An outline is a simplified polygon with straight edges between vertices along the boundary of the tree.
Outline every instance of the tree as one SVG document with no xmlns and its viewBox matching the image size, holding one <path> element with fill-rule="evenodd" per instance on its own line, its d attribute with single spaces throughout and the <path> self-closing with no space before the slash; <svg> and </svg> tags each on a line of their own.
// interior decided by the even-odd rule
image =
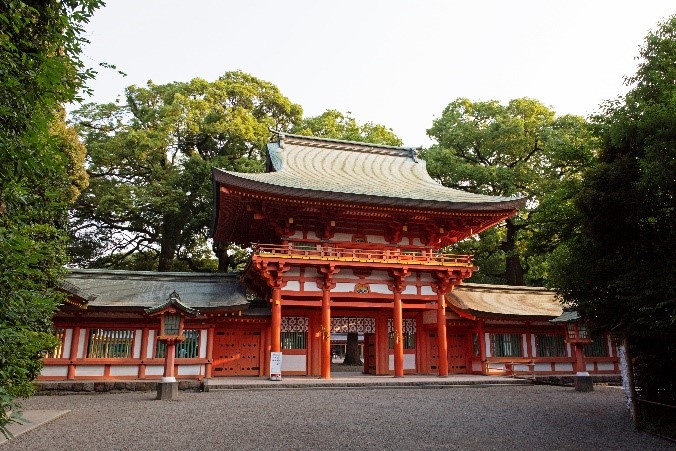
<svg viewBox="0 0 676 451">
<path fill-rule="evenodd" d="M 95 266 L 129 267 L 167 271 L 179 268 L 193 270 L 217 269 L 210 266 L 210 250 L 207 245 L 213 205 L 212 199 L 211 168 L 216 167 L 245 172 L 263 171 L 264 167 L 263 149 L 269 137 L 269 128 L 287 130 L 301 119 L 302 109 L 281 94 L 275 85 L 238 71 L 226 73 L 213 83 L 198 78 L 189 82 L 156 85 L 151 82 L 144 88 L 132 86 L 126 90 L 126 101 L 123 105 L 109 104 L 88 104 L 73 115 L 88 150 L 90 185 L 72 212 L 73 251 L 76 263 Z M 226 246 L 215 249 L 220 271 L 235 266 L 243 251 Z M 180 268 L 176 261 L 186 264 Z"/>
<path fill-rule="evenodd" d="M 63 111 L 59 105 L 74 100 L 78 91 L 93 74 L 79 58 L 83 42 L 83 26 L 102 3 L 98 0 L 11 1 L 1 0 L 0 5 L 0 158 L 0 303 L 0 430 L 7 436 L 7 424 L 17 419 L 15 397 L 27 397 L 35 392 L 33 381 L 41 371 L 41 356 L 56 345 L 52 332 L 52 315 L 63 298 L 57 290 L 66 260 L 65 245 L 68 204 L 86 184 L 86 177 L 78 169 L 82 156 L 81 148 L 63 122 Z M 12 417 L 6 414 L 12 408 Z"/>
<path fill-rule="evenodd" d="M 387 145 L 396 146 L 401 146 L 403 141 L 389 128 L 383 125 L 371 122 L 367 122 L 361 125 L 347 112 L 347 115 L 332 109 L 329 109 L 317 117 L 304 118 L 300 124 L 292 128 L 292 132 L 297 134 L 316 137 L 336 139 Z"/>
<path fill-rule="evenodd" d="M 676 367 L 676 231 L 676 87 L 676 16 L 672 16 L 648 35 L 641 51 L 637 73 L 626 80 L 631 90 L 623 97 L 605 104 L 601 113 L 592 119 L 602 144 L 598 163 L 586 172 L 581 188 L 575 199 L 579 223 L 556 250 L 552 268 L 552 282 L 568 305 L 590 320 L 594 330 L 610 330 L 617 339 L 624 341 L 634 364 L 634 380 L 642 398 L 665 404 L 676 405 L 676 384 L 673 377 Z M 663 432 L 676 436 L 676 424 L 668 422 Z M 646 405 L 641 408 L 646 412 L 651 409 Z M 653 416 L 650 421 L 663 421 Z"/>
<path fill-rule="evenodd" d="M 593 144 L 584 119 L 574 116 L 555 117 L 555 112 L 535 100 L 524 98 L 512 100 L 505 106 L 496 101 L 474 102 L 461 97 L 447 106 L 440 117 L 435 120 L 427 134 L 438 142 L 422 153 L 431 175 L 445 186 L 496 196 L 525 196 L 528 200 L 527 208 L 515 217 L 506 220 L 503 226 L 486 231 L 480 237 L 457 244 L 453 251 L 473 254 L 482 271 L 477 274 L 477 281 L 522 285 L 531 280 L 529 272 L 540 274 L 535 268 L 543 265 L 541 255 L 529 246 L 528 237 L 540 232 L 539 246 L 546 247 L 545 243 L 550 237 L 543 233 L 543 227 L 551 227 L 552 219 L 535 213 L 554 200 L 553 192 L 565 182 L 575 180 L 592 157 Z"/>
</svg>

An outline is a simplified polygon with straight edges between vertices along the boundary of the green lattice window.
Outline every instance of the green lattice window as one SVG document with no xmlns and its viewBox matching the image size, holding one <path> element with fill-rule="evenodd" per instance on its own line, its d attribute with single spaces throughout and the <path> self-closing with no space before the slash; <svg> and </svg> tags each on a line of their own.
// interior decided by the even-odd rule
<svg viewBox="0 0 676 451">
<path fill-rule="evenodd" d="M 592 342 L 584 347 L 584 353 L 586 357 L 608 357 L 608 348 L 606 340 L 604 336 L 597 336 L 592 338 Z"/>
<path fill-rule="evenodd" d="M 306 349 L 307 336 L 307 332 L 281 332 L 281 344 L 282 349 Z"/>
<path fill-rule="evenodd" d="M 490 334 L 492 354 L 495 357 L 522 357 L 522 349 L 521 334 Z"/>
<path fill-rule="evenodd" d="M 553 334 L 538 334 L 536 337 L 536 353 L 537 357 L 566 357 L 566 347 L 563 335 Z"/>
<path fill-rule="evenodd" d="M 175 350 L 175 358 L 195 358 L 199 357 L 199 344 L 200 330 L 184 330 L 183 333 L 184 341 L 176 343 Z M 156 344 L 156 358 L 164 358 L 166 351 L 166 344 L 162 341 L 158 340 Z"/>
<path fill-rule="evenodd" d="M 135 330 L 103 329 L 89 329 L 89 336 L 87 354 L 87 358 L 132 358 L 133 345 Z"/>
</svg>

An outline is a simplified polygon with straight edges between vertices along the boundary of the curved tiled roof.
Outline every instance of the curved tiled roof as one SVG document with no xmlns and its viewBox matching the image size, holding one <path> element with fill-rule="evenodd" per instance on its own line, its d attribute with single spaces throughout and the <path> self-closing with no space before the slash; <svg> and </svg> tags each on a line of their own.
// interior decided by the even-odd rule
<svg viewBox="0 0 676 451">
<path fill-rule="evenodd" d="M 563 311 L 561 304 L 556 300 L 555 293 L 540 287 L 511 286 L 478 284 L 468 284 L 457 285 L 451 292 L 446 295 L 446 299 L 452 307 L 472 314 L 476 316 L 521 316 L 544 317 L 558 317 Z"/>
<path fill-rule="evenodd" d="M 415 149 L 350 142 L 293 135 L 280 135 L 280 142 L 268 144 L 268 156 L 274 172 L 262 173 L 242 173 L 220 170 L 214 170 L 214 180 L 228 185 L 279 196 L 355 202 L 359 203 L 453 210 L 508 210 L 523 207 L 526 201 L 520 198 L 479 195 L 445 187 L 433 180 L 427 172 L 425 161 L 417 159 Z"/>
</svg>

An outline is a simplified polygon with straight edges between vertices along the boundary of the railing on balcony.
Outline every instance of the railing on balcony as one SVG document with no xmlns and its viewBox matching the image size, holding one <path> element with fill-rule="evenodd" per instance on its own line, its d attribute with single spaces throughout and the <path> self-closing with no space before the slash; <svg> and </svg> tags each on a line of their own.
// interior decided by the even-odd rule
<svg viewBox="0 0 676 451">
<path fill-rule="evenodd" d="M 397 249 L 368 249 L 342 248 L 319 245 L 311 247 L 305 243 L 288 245 L 258 244 L 254 246 L 254 255 L 313 260 L 331 260 L 406 264 L 413 265 L 452 266 L 473 267 L 470 255 L 438 254 L 433 254 Z"/>
</svg>

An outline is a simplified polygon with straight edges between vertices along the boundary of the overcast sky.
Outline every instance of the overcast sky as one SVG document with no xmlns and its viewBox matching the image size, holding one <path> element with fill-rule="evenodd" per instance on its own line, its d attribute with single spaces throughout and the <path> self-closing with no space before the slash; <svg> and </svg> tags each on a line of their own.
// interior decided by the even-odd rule
<svg viewBox="0 0 676 451">
<path fill-rule="evenodd" d="M 277 85 L 283 94 L 303 107 L 305 116 L 317 115 L 330 108 L 350 113 L 360 122 L 372 121 L 391 127 L 407 146 L 430 145 L 426 131 L 447 104 L 458 97 L 506 102 L 517 97 L 532 97 L 553 108 L 557 113 L 587 115 L 598 109 L 599 104 L 624 92 L 623 77 L 635 73 L 637 51 L 648 31 L 676 10 L 674 0 L 575 0 L 557 1 L 533 0 L 398 1 L 242 0 L 236 1 L 110 0 L 96 13 L 86 31 L 91 44 L 84 51 L 85 62 L 91 65 L 106 62 L 129 74 L 124 79 L 114 71 L 100 68 L 97 80 L 92 82 L 95 102 L 115 101 L 129 84 L 144 85 L 149 79 L 158 84 L 200 77 L 212 81 L 225 72 L 238 69 Z"/>
</svg>

